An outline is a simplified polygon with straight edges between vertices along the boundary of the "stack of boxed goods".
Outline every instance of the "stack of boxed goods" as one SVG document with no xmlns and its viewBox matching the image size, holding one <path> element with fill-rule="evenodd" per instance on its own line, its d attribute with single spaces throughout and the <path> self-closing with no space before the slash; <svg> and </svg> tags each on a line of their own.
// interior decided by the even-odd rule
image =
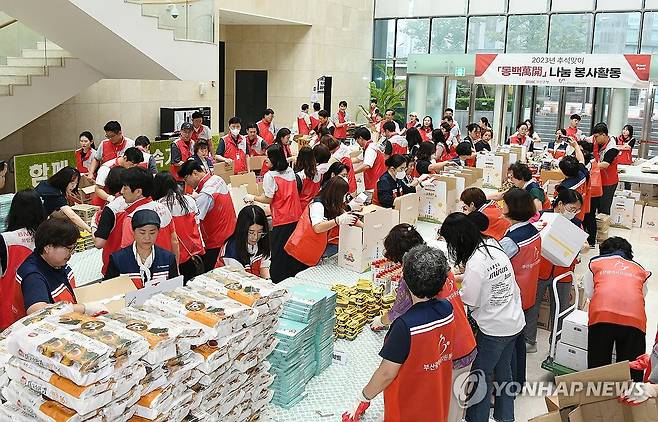
<svg viewBox="0 0 658 422">
<path fill-rule="evenodd" d="M 642 210 L 644 203 L 640 201 L 641 193 L 628 190 L 621 191 L 617 191 L 612 203 L 610 217 L 610 225 L 614 227 L 630 229 L 634 226 L 634 221 L 636 218 L 636 205 L 640 205 L 639 218 L 640 222 L 642 218 Z"/>
<path fill-rule="evenodd" d="M 70 207 L 83 221 L 91 226 L 94 215 L 100 208 L 100 207 L 94 205 L 82 204 L 77 204 Z"/>
<path fill-rule="evenodd" d="M 335 331 L 336 337 L 350 340 L 354 340 L 363 329 L 366 324 L 371 321 L 377 316 L 389 311 L 395 301 L 395 292 L 388 294 L 384 294 L 384 286 L 373 286 L 371 282 L 367 280 L 359 280 L 356 286 L 351 287 L 339 284 L 333 285 L 331 289 L 337 293 L 336 320 L 336 327 Z"/>
<path fill-rule="evenodd" d="M 14 194 L 12 193 L 0 195 L 0 227 L 3 231 L 5 229 L 7 221 L 6 221 Z"/>
<path fill-rule="evenodd" d="M 555 362 L 567 368 L 577 371 L 581 371 L 587 369 L 588 331 L 588 313 L 580 310 L 575 310 L 566 317 L 563 322 L 561 338 L 557 344 L 556 349 Z"/>
<path fill-rule="evenodd" d="M 373 261 L 371 265 L 372 277 L 373 275 L 372 285 L 376 287 L 383 286 L 384 288 L 384 294 L 389 294 L 394 293 L 397 288 L 402 277 L 402 264 L 393 262 L 384 258 Z"/>
<path fill-rule="evenodd" d="M 81 231 L 80 236 L 76 243 L 75 252 L 81 252 L 93 248 L 94 246 L 93 236 L 89 232 L 85 231 Z"/>
</svg>

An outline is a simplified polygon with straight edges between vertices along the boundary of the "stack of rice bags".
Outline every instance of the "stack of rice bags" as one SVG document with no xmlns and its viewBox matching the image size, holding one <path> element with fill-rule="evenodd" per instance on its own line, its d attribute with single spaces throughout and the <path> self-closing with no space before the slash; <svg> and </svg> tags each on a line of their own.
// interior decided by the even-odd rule
<svg viewBox="0 0 658 422">
<path fill-rule="evenodd" d="M 149 350 L 149 344 L 142 336 L 118 324 L 72 312 L 72 305 L 59 304 L 40 311 L 17 322 L 4 333 L 7 350 L 12 356 L 4 369 L 11 382 L 1 391 L 7 401 L 0 411 L 0 420 L 82 421 L 129 421 L 136 411 L 135 404 L 140 399 L 142 390 L 140 382 L 146 375 L 146 369 L 140 360 Z"/>
<path fill-rule="evenodd" d="M 230 298 L 253 312 L 252 317 L 243 323 L 243 332 L 250 333 L 246 338 L 242 335 L 230 340 L 229 358 L 210 378 L 216 380 L 219 372 L 219 380 L 233 386 L 227 397 L 225 391 L 223 401 L 232 400 L 228 404 L 233 405 L 233 409 L 227 414 L 214 412 L 222 420 L 233 420 L 240 421 L 259 416 L 260 412 L 272 399 L 274 392 L 269 388 L 275 378 L 270 373 L 271 366 L 267 359 L 277 345 L 277 341 L 274 336 L 277 324 L 287 294 L 286 290 L 253 275 L 226 266 L 205 275 L 198 276 L 187 285 L 207 295 L 214 294 Z M 241 398 L 232 393 L 234 387 L 243 393 Z M 209 405 L 207 411 L 213 414 Z"/>
</svg>

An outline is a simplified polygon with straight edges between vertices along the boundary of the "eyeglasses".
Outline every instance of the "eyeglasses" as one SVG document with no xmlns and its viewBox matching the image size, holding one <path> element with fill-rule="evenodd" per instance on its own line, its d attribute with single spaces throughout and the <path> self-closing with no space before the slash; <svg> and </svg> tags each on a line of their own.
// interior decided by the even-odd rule
<svg viewBox="0 0 658 422">
<path fill-rule="evenodd" d="M 581 210 L 581 208 L 576 207 L 572 207 L 566 206 L 565 209 L 570 212 L 577 213 L 579 213 Z"/>
<path fill-rule="evenodd" d="M 69 246 L 65 246 L 61 245 L 57 247 L 60 247 L 66 249 L 72 254 L 75 250 L 77 246 L 77 244 L 74 244 Z"/>
</svg>

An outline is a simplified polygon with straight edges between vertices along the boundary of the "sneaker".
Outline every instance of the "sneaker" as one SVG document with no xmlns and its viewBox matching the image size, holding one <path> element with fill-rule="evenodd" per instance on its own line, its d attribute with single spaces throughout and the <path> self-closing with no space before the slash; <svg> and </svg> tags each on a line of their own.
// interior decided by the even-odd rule
<svg viewBox="0 0 658 422">
<path fill-rule="evenodd" d="M 526 343 L 526 352 L 529 353 L 537 353 L 537 344 L 532 344 Z"/>
</svg>

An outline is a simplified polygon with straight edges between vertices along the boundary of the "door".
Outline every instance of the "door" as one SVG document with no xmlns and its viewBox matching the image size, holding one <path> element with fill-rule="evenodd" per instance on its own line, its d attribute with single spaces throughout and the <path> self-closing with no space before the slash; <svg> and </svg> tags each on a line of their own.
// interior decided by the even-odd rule
<svg viewBox="0 0 658 422">
<path fill-rule="evenodd" d="M 267 106 L 267 71 L 263 70 L 236 70 L 235 79 L 235 115 L 240 116 L 245 124 L 258 121 L 262 118 Z"/>
<path fill-rule="evenodd" d="M 463 137 L 467 135 L 466 126 L 471 122 L 473 109 L 471 107 L 472 82 L 467 79 L 446 78 L 446 85 L 447 89 L 445 91 L 446 100 L 443 102 L 447 105 L 445 106 L 453 109 L 454 111 L 453 119 L 458 123 Z"/>
</svg>

